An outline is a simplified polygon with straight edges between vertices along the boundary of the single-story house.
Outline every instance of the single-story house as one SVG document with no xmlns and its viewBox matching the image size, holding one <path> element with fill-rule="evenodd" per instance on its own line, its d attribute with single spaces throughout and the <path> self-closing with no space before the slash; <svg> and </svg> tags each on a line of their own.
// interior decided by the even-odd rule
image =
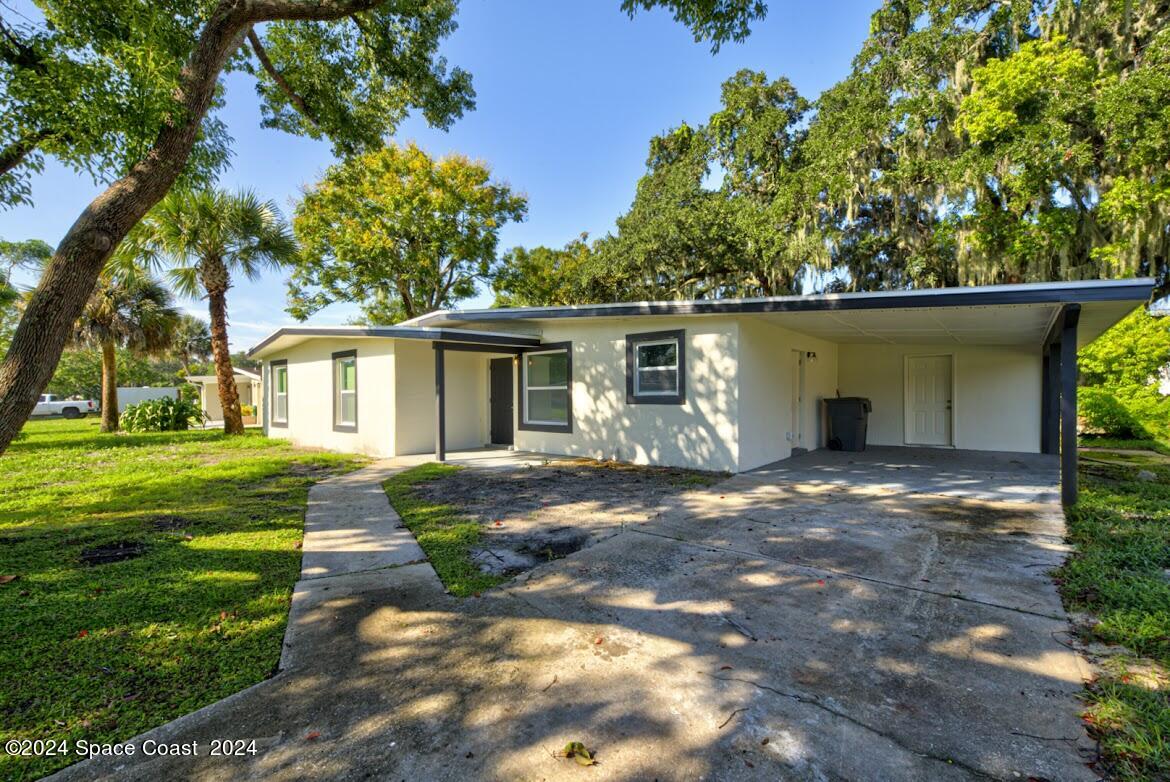
<svg viewBox="0 0 1170 782">
<path fill-rule="evenodd" d="M 1150 297 L 1152 280 L 1132 279 L 762 298 L 439 311 L 390 327 L 289 327 L 279 329 L 251 350 L 250 357 L 262 360 L 268 403 L 262 412 L 265 432 L 306 445 L 384 456 L 433 452 L 442 461 L 447 451 L 495 445 L 548 453 L 735 472 L 750 470 L 828 444 L 822 400 L 840 396 L 868 397 L 873 403 L 867 431 L 869 444 L 1064 454 L 1065 500 L 1075 501 L 1076 352 Z"/>
<path fill-rule="evenodd" d="M 223 421 L 223 410 L 218 391 L 218 378 L 213 374 L 208 375 L 191 375 L 186 378 L 188 382 L 194 384 L 198 389 L 200 406 L 209 421 Z M 252 406 L 259 418 L 262 407 L 264 385 L 262 375 L 240 368 L 233 368 L 233 371 L 241 406 Z"/>
</svg>

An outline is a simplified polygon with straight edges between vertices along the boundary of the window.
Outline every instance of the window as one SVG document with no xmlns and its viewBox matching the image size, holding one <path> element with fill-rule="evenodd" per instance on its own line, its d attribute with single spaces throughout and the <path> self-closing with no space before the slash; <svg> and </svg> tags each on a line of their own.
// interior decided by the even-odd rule
<svg viewBox="0 0 1170 782">
<path fill-rule="evenodd" d="M 352 350 L 333 354 L 334 414 L 334 431 L 357 432 L 357 390 L 356 351 Z"/>
<path fill-rule="evenodd" d="M 520 429 L 567 433 L 572 431 L 571 388 L 572 370 L 571 343 L 559 343 L 547 349 L 522 354 Z"/>
<path fill-rule="evenodd" d="M 683 404 L 685 400 L 685 331 L 678 330 L 626 335 L 626 387 L 628 404 Z"/>
<path fill-rule="evenodd" d="M 272 391 L 272 414 L 270 426 L 287 427 L 288 417 L 288 374 L 287 361 L 282 360 L 270 362 L 270 383 Z"/>
</svg>

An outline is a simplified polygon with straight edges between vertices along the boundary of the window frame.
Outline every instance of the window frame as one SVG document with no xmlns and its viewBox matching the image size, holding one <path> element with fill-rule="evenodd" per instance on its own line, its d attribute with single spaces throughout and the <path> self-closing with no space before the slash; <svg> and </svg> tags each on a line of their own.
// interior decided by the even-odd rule
<svg viewBox="0 0 1170 782">
<path fill-rule="evenodd" d="M 270 410 L 269 427 L 287 428 L 289 419 L 288 392 L 288 360 L 274 360 L 269 362 Z M 277 401 L 279 394 L 277 390 L 277 374 L 282 369 L 285 374 L 285 417 L 277 420 Z"/>
<path fill-rule="evenodd" d="M 332 411 L 333 431 L 337 432 L 354 433 L 358 432 L 358 385 L 357 354 L 356 350 L 333 352 L 331 364 L 333 383 L 333 390 L 331 407 Z M 343 423 L 339 421 L 342 409 L 341 400 L 341 394 L 344 393 L 340 387 L 340 373 L 339 369 L 343 360 L 352 358 L 354 363 L 354 388 L 352 392 L 354 397 L 354 419 L 352 423 Z"/>
<path fill-rule="evenodd" d="M 626 402 L 631 405 L 637 404 L 680 405 L 686 402 L 686 334 L 685 329 L 627 334 L 625 338 L 626 346 L 625 378 L 626 382 Z M 637 389 L 636 374 L 640 369 L 637 365 L 637 350 L 640 345 L 653 344 L 664 344 L 671 341 L 676 343 L 676 360 L 677 388 L 675 392 L 642 392 Z"/>
<path fill-rule="evenodd" d="M 519 374 L 517 408 L 519 412 L 517 426 L 518 430 L 559 433 L 573 433 L 573 353 L 571 341 L 543 344 L 520 353 L 521 364 Z M 564 424 L 545 422 L 528 422 L 527 417 L 528 412 L 527 397 L 529 389 L 528 380 L 527 357 L 531 355 L 562 353 L 566 353 L 566 420 Z M 553 389 L 559 390 L 559 386 L 539 386 L 532 390 Z"/>
</svg>

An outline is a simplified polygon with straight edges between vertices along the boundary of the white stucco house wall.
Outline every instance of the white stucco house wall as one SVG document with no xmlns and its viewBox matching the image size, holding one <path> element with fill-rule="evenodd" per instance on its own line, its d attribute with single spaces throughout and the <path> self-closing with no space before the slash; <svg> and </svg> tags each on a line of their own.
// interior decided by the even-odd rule
<svg viewBox="0 0 1170 782">
<path fill-rule="evenodd" d="M 1075 422 L 1075 352 L 1148 299 L 1152 280 L 1121 280 L 705 301 L 681 301 L 435 312 L 392 327 L 287 327 L 273 333 L 248 353 L 263 362 L 263 423 L 266 433 L 305 445 L 384 456 L 458 450 L 496 445 L 530 451 L 732 472 L 747 471 L 829 443 L 823 400 L 841 396 L 871 399 L 867 443 L 876 445 L 1058 453 L 1061 417 Z"/>
<path fill-rule="evenodd" d="M 188 382 L 196 386 L 199 393 L 199 403 L 209 422 L 221 422 L 223 418 L 223 410 L 218 391 L 218 380 L 215 374 L 209 375 L 192 375 L 186 378 Z M 262 416 L 263 394 L 263 379 L 261 374 L 240 368 L 233 368 L 234 375 L 241 406 L 248 405 L 256 409 L 256 419 L 260 420 Z"/>
</svg>

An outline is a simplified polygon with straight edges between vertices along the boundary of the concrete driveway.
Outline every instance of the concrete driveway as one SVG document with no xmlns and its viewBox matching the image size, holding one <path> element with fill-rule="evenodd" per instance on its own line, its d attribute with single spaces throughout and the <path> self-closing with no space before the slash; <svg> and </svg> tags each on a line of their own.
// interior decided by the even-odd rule
<svg viewBox="0 0 1170 782">
<path fill-rule="evenodd" d="M 581 552 L 531 571 L 526 580 L 466 601 L 446 596 L 428 564 L 409 564 L 315 580 L 296 597 L 289 664 L 277 678 L 153 733 L 168 742 L 226 738 L 257 739 L 255 756 L 104 760 L 68 769 L 64 778 L 175 779 L 764 779 L 843 780 L 1090 779 L 1091 743 L 1081 730 L 1077 697 L 1086 670 L 1066 644 L 1068 626 L 1047 572 L 1063 559 L 1062 520 L 1055 498 L 1056 464 L 1048 457 L 874 448 L 863 455 L 815 452 L 683 496 L 660 514 Z M 554 754 L 570 740 L 595 749 L 599 766 L 584 769 Z"/>
</svg>

